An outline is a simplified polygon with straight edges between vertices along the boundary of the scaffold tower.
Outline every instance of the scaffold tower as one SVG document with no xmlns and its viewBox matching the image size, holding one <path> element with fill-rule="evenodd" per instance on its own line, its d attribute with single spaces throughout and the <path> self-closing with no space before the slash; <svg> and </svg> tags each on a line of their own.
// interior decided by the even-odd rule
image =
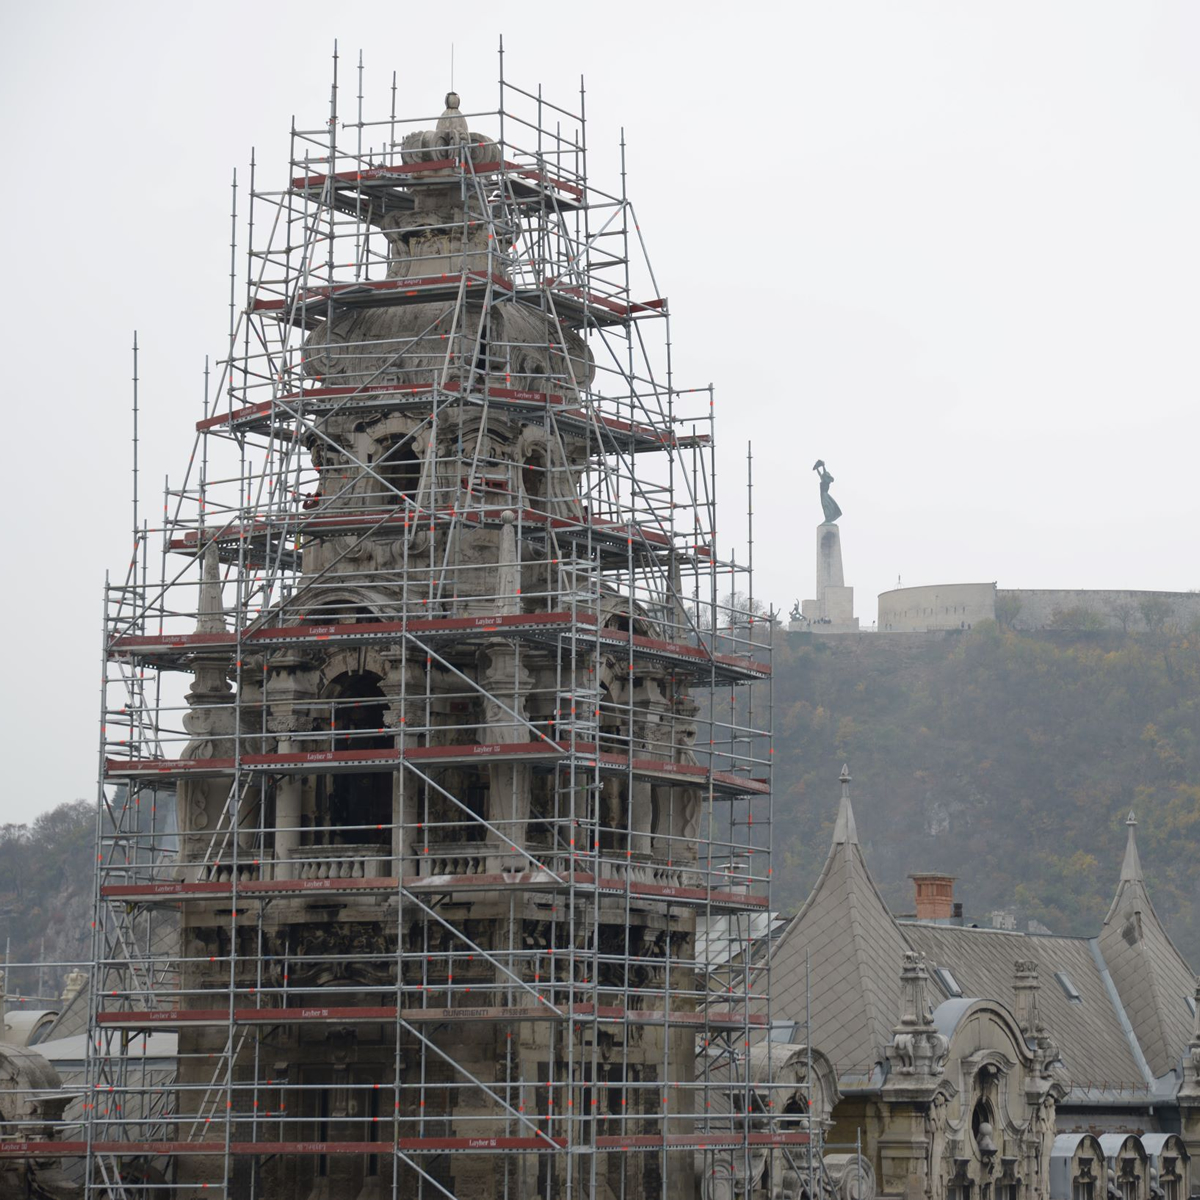
<svg viewBox="0 0 1200 1200">
<path fill-rule="evenodd" d="M 440 116 L 401 120 L 395 109 L 377 121 L 363 116 L 361 61 L 354 117 L 338 107 L 337 58 L 328 121 L 292 132 L 289 176 L 251 165 L 250 189 L 234 190 L 229 354 L 210 373 L 186 476 L 166 489 L 161 523 L 136 516 L 129 572 L 106 588 L 96 902 L 86 1090 L 77 1134 L 46 1152 L 79 1157 L 86 1196 L 335 1199 L 544 1197 L 633 1199 L 750 1195 L 769 1155 L 800 1153 L 810 1136 L 799 1117 L 774 1120 L 769 1081 L 769 959 L 760 938 L 770 921 L 770 622 L 756 617 L 750 570 L 718 538 L 713 391 L 675 385 L 669 321 L 625 187 L 607 193 L 588 178 L 583 94 L 565 107 L 501 78 L 496 108 L 471 112 L 452 91 Z M 171 1077 L 146 1071 L 147 1038 L 174 1037 Z"/>
</svg>

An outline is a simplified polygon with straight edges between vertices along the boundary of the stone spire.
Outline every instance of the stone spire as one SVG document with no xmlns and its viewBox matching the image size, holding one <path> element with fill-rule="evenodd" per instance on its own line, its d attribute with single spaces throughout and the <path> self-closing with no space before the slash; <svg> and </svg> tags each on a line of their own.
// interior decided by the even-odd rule
<svg viewBox="0 0 1200 1200">
<path fill-rule="evenodd" d="M 1137 822 L 1134 812 L 1130 811 L 1125 823 L 1128 829 L 1127 844 L 1120 878 L 1122 882 L 1144 882 L 1136 841 L 1135 833 Z"/>
<path fill-rule="evenodd" d="M 1030 1048 L 1034 1050 L 1037 1074 L 1048 1077 L 1051 1064 L 1059 1059 L 1060 1053 L 1057 1045 L 1050 1036 L 1038 1003 L 1038 994 L 1040 987 L 1038 962 L 1031 959 L 1017 959 L 1014 963 L 1014 1014 Z"/>
<path fill-rule="evenodd" d="M 928 973 L 923 955 L 907 950 L 903 957 L 900 979 L 902 1003 L 900 1020 L 894 1028 L 891 1043 L 885 1049 L 896 1079 L 888 1081 L 893 1090 L 909 1088 L 919 1080 L 934 1082 L 944 1073 L 949 1046 L 948 1039 L 936 1029 L 928 996 Z"/>
<path fill-rule="evenodd" d="M 851 781 L 847 764 L 843 764 L 840 777 L 841 794 L 833 837 L 833 844 L 858 844 L 858 839 L 855 820 L 850 798 L 849 785 Z"/>
<path fill-rule="evenodd" d="M 210 541 L 203 553 L 202 562 L 202 578 L 200 584 L 196 633 L 226 633 L 226 625 L 223 612 L 220 571 L 220 565 L 215 541 Z"/>
</svg>

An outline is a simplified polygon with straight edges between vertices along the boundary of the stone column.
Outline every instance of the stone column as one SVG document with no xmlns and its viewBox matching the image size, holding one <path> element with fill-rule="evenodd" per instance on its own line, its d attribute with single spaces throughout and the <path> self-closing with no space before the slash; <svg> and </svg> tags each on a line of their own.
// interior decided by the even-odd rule
<svg viewBox="0 0 1200 1200">
<path fill-rule="evenodd" d="M 311 663 L 301 655 L 286 652 L 270 659 L 270 674 L 266 689 L 269 712 L 267 727 L 278 738 L 277 751 L 284 754 L 299 752 L 303 744 L 295 735 L 312 728 L 312 716 L 307 704 L 316 697 L 316 675 Z M 296 879 L 300 869 L 291 861 L 299 851 L 302 822 L 304 776 L 281 775 L 276 782 L 275 828 L 274 843 L 275 875 L 276 879 Z"/>
<path fill-rule="evenodd" d="M 672 789 L 668 794 L 669 813 L 660 816 L 658 828 L 673 839 L 657 850 L 658 857 L 676 862 L 695 860 L 695 840 L 698 836 L 702 802 L 701 792 L 692 786 Z M 676 694 L 672 707 L 672 740 L 674 747 L 674 761 L 687 765 L 698 765 L 698 759 L 694 749 L 698 731 L 696 720 L 700 707 L 690 695 Z"/>
<path fill-rule="evenodd" d="M 902 1014 L 886 1051 L 891 1070 L 883 1089 L 883 1099 L 888 1106 L 884 1135 L 880 1137 L 881 1192 L 903 1195 L 909 1200 L 924 1200 L 937 1193 L 937 1172 L 945 1139 L 946 1117 L 944 1066 L 949 1047 L 946 1038 L 935 1029 L 928 997 L 928 975 L 922 955 L 906 952 L 901 970 Z"/>
<path fill-rule="evenodd" d="M 480 743 L 509 744 L 537 740 L 523 721 L 527 713 L 527 696 L 533 685 L 533 677 L 520 661 L 516 647 L 506 642 L 498 642 L 481 652 L 482 684 L 488 694 L 484 700 L 485 729 L 480 732 Z M 527 763 L 493 762 L 489 764 L 489 805 L 486 817 L 505 839 L 524 848 L 530 801 L 530 768 Z M 501 851 L 509 849 L 502 841 Z"/>
<path fill-rule="evenodd" d="M 633 695 L 633 756 L 664 760 L 674 759 L 674 748 L 670 743 L 670 727 L 664 720 L 671 712 L 671 704 L 667 698 L 665 679 L 647 673 Z M 663 791 L 646 782 L 633 782 L 630 800 L 630 837 L 629 850 L 634 854 L 648 859 L 653 853 L 652 837 L 665 822 L 657 811 L 654 795 Z"/>
<path fill-rule="evenodd" d="M 389 699 L 384 723 L 394 731 L 396 748 L 403 754 L 405 750 L 422 744 L 427 735 L 413 731 L 423 729 L 425 724 L 425 672 L 422 666 L 401 651 L 383 655 L 388 670 L 379 687 Z M 411 841 L 415 834 L 419 797 L 418 780 L 400 764 L 393 775 L 392 823 L 393 829 L 392 840 L 396 874 L 416 873 L 416 863 Z"/>
<path fill-rule="evenodd" d="M 294 862 L 300 842 L 302 803 L 302 777 L 295 775 L 284 775 L 278 780 L 276 788 L 275 823 L 275 878 L 280 879 L 294 879 L 298 877 L 298 866 Z M 296 751 L 296 744 L 291 738 L 281 737 L 278 742 L 278 753 L 288 754 Z"/>
</svg>

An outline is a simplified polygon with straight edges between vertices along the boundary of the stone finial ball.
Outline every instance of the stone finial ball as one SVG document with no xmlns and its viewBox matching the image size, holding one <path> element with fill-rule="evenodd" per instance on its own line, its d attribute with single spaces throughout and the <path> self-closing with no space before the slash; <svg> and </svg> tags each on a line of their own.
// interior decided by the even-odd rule
<svg viewBox="0 0 1200 1200">
<path fill-rule="evenodd" d="M 445 100 L 445 104 L 448 109 L 458 109 L 460 102 L 460 96 L 455 92 L 451 91 L 446 94 Z"/>
<path fill-rule="evenodd" d="M 516 514 L 510 509 L 505 509 L 501 515 L 501 522 L 505 525 L 511 525 L 515 523 L 516 519 Z"/>
</svg>

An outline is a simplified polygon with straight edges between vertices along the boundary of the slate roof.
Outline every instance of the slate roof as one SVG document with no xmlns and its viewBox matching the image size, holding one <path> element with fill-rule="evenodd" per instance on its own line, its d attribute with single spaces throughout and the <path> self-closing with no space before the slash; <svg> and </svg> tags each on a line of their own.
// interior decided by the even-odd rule
<svg viewBox="0 0 1200 1200">
<path fill-rule="evenodd" d="M 900 1006 L 900 970 L 907 944 L 869 874 L 858 840 L 848 793 L 849 777 L 843 773 L 843 793 L 831 848 L 815 887 L 773 951 L 771 979 L 772 1019 L 805 1022 L 807 950 L 811 982 L 812 1044 L 829 1058 L 840 1078 L 870 1075 L 873 1065 L 882 1059 L 881 1048 L 890 1041 Z"/>
<path fill-rule="evenodd" d="M 1098 939 L 1101 950 L 1122 1003 L 1154 1074 L 1158 1077 L 1175 1068 L 1191 1036 L 1192 1018 L 1185 1000 L 1194 990 L 1194 976 L 1158 919 L 1145 886 L 1135 840 L 1136 821 L 1131 813 L 1128 822 L 1128 840 L 1120 883 Z"/>
<path fill-rule="evenodd" d="M 1014 964 L 1017 959 L 1036 961 L 1040 978 L 1039 1007 L 1075 1087 L 1097 1096 L 1135 1093 L 1145 1098 L 1174 1091 L 1174 1075 L 1192 1032 L 1187 1000 L 1195 988 L 1193 974 L 1166 934 L 1151 905 L 1138 860 L 1132 817 L 1120 884 L 1099 938 L 1030 934 L 894 918 L 885 905 L 863 858 L 848 792 L 849 776 L 843 767 L 841 800 L 830 853 L 806 902 L 781 937 L 772 958 L 772 1019 L 805 1021 L 805 951 L 810 955 L 812 1043 L 828 1056 L 841 1079 L 862 1082 L 880 1060 L 900 1013 L 900 968 L 906 949 L 923 953 L 930 968 L 948 967 L 965 997 L 990 998 L 1014 1008 Z M 1079 995 L 1073 1000 L 1055 976 L 1063 973 Z M 931 1000 L 937 1005 L 941 985 L 934 975 Z"/>
<path fill-rule="evenodd" d="M 1101 966 L 1096 960 L 1089 939 L 1027 934 L 1004 931 L 905 921 L 899 926 L 912 948 L 925 956 L 932 976 L 934 966 L 949 967 L 965 996 L 995 999 L 1014 1007 L 1014 960 L 1026 959 L 1038 962 L 1041 987 L 1037 999 L 1044 1021 L 1059 1048 L 1073 1084 L 1144 1090 L 1150 1082 L 1141 1066 L 1107 990 Z M 1082 999 L 1072 1002 L 1054 976 L 1064 971 Z"/>
</svg>

